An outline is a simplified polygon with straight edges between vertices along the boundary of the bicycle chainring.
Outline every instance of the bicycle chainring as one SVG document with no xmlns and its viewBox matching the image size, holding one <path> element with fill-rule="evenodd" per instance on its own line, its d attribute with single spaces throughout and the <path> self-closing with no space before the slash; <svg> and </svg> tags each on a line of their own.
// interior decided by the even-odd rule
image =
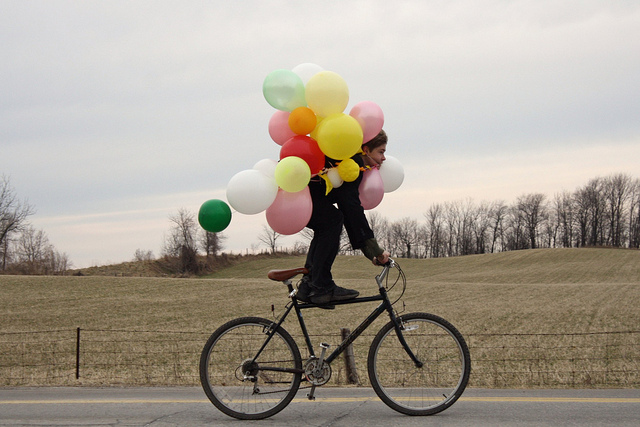
<svg viewBox="0 0 640 427">
<path fill-rule="evenodd" d="M 305 370 L 305 376 L 308 381 L 312 384 L 318 386 L 324 385 L 330 380 L 332 372 L 330 365 L 325 361 L 322 362 L 322 366 L 319 366 L 319 359 L 316 357 L 311 357 L 305 364 L 304 368 Z"/>
</svg>

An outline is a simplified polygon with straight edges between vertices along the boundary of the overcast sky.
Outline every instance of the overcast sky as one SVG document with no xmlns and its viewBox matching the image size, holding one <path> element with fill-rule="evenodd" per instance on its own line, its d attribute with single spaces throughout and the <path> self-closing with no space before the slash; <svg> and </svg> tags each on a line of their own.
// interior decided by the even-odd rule
<svg viewBox="0 0 640 427">
<path fill-rule="evenodd" d="M 0 1 L 0 174 L 8 176 L 18 196 L 29 201 L 38 212 L 29 219 L 36 228 L 44 230 L 59 252 L 66 252 L 76 268 L 131 260 L 136 249 L 150 250 L 159 255 L 165 233 L 171 228 L 167 217 L 183 207 L 195 213 L 208 198 L 226 199 L 226 185 L 233 174 L 252 167 L 258 160 L 278 157 L 280 147 L 271 140 L 266 127 L 274 109 L 263 99 L 262 83 L 269 72 L 310 62 L 341 75 L 349 86 L 350 100 L 346 113 L 357 101 L 373 101 L 383 109 L 389 141 L 387 153 L 401 160 L 406 178 L 400 189 L 386 195 L 377 211 L 392 221 L 408 216 L 421 221 L 431 203 L 468 199 L 511 202 L 524 193 L 572 191 L 594 177 L 623 172 L 640 178 L 640 1 L 545 1 L 256 1 Z M 239 251 L 259 245 L 257 237 L 266 223 L 265 216 L 236 214 L 224 233 L 226 250 Z"/>
</svg>

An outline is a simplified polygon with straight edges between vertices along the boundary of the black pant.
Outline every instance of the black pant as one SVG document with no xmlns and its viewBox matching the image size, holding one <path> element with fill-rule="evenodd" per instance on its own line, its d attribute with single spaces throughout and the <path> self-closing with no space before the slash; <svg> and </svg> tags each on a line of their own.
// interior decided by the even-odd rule
<svg viewBox="0 0 640 427">
<path fill-rule="evenodd" d="M 311 282 L 312 287 L 321 292 L 330 290 L 335 285 L 332 278 L 331 268 L 339 250 L 340 238 L 343 225 L 343 214 L 324 194 L 324 186 L 310 186 L 313 203 L 313 209 L 311 218 L 307 226 L 315 232 L 310 245 L 305 267 L 310 270 Z"/>
</svg>

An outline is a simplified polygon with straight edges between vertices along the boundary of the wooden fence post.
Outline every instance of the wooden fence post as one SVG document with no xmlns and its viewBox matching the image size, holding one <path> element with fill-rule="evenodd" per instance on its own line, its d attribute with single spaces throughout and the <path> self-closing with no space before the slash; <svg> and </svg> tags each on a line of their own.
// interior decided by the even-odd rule
<svg viewBox="0 0 640 427">
<path fill-rule="evenodd" d="M 349 344 L 344 352 L 345 365 L 346 373 L 346 379 L 348 384 L 355 384 L 360 385 L 360 383 L 357 371 L 355 362 L 355 358 L 352 344 Z M 350 333 L 350 330 L 346 328 L 341 328 L 341 336 L 343 341 Z"/>
<path fill-rule="evenodd" d="M 81 331 L 80 327 L 77 328 L 76 345 L 76 379 L 79 379 L 80 375 L 80 337 Z"/>
</svg>

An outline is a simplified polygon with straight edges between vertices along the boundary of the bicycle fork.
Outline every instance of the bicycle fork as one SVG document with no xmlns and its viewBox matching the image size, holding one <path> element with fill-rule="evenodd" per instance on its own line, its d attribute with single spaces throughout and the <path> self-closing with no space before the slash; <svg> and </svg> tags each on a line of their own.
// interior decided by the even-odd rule
<svg viewBox="0 0 640 427">
<path fill-rule="evenodd" d="M 425 364 L 417 358 L 409 346 L 404 337 L 403 330 L 409 331 L 413 329 L 406 328 L 400 319 L 396 316 L 390 312 L 390 316 L 394 324 L 394 328 L 397 336 L 402 346 L 411 359 L 414 363 L 417 368 L 422 368 Z"/>
</svg>

